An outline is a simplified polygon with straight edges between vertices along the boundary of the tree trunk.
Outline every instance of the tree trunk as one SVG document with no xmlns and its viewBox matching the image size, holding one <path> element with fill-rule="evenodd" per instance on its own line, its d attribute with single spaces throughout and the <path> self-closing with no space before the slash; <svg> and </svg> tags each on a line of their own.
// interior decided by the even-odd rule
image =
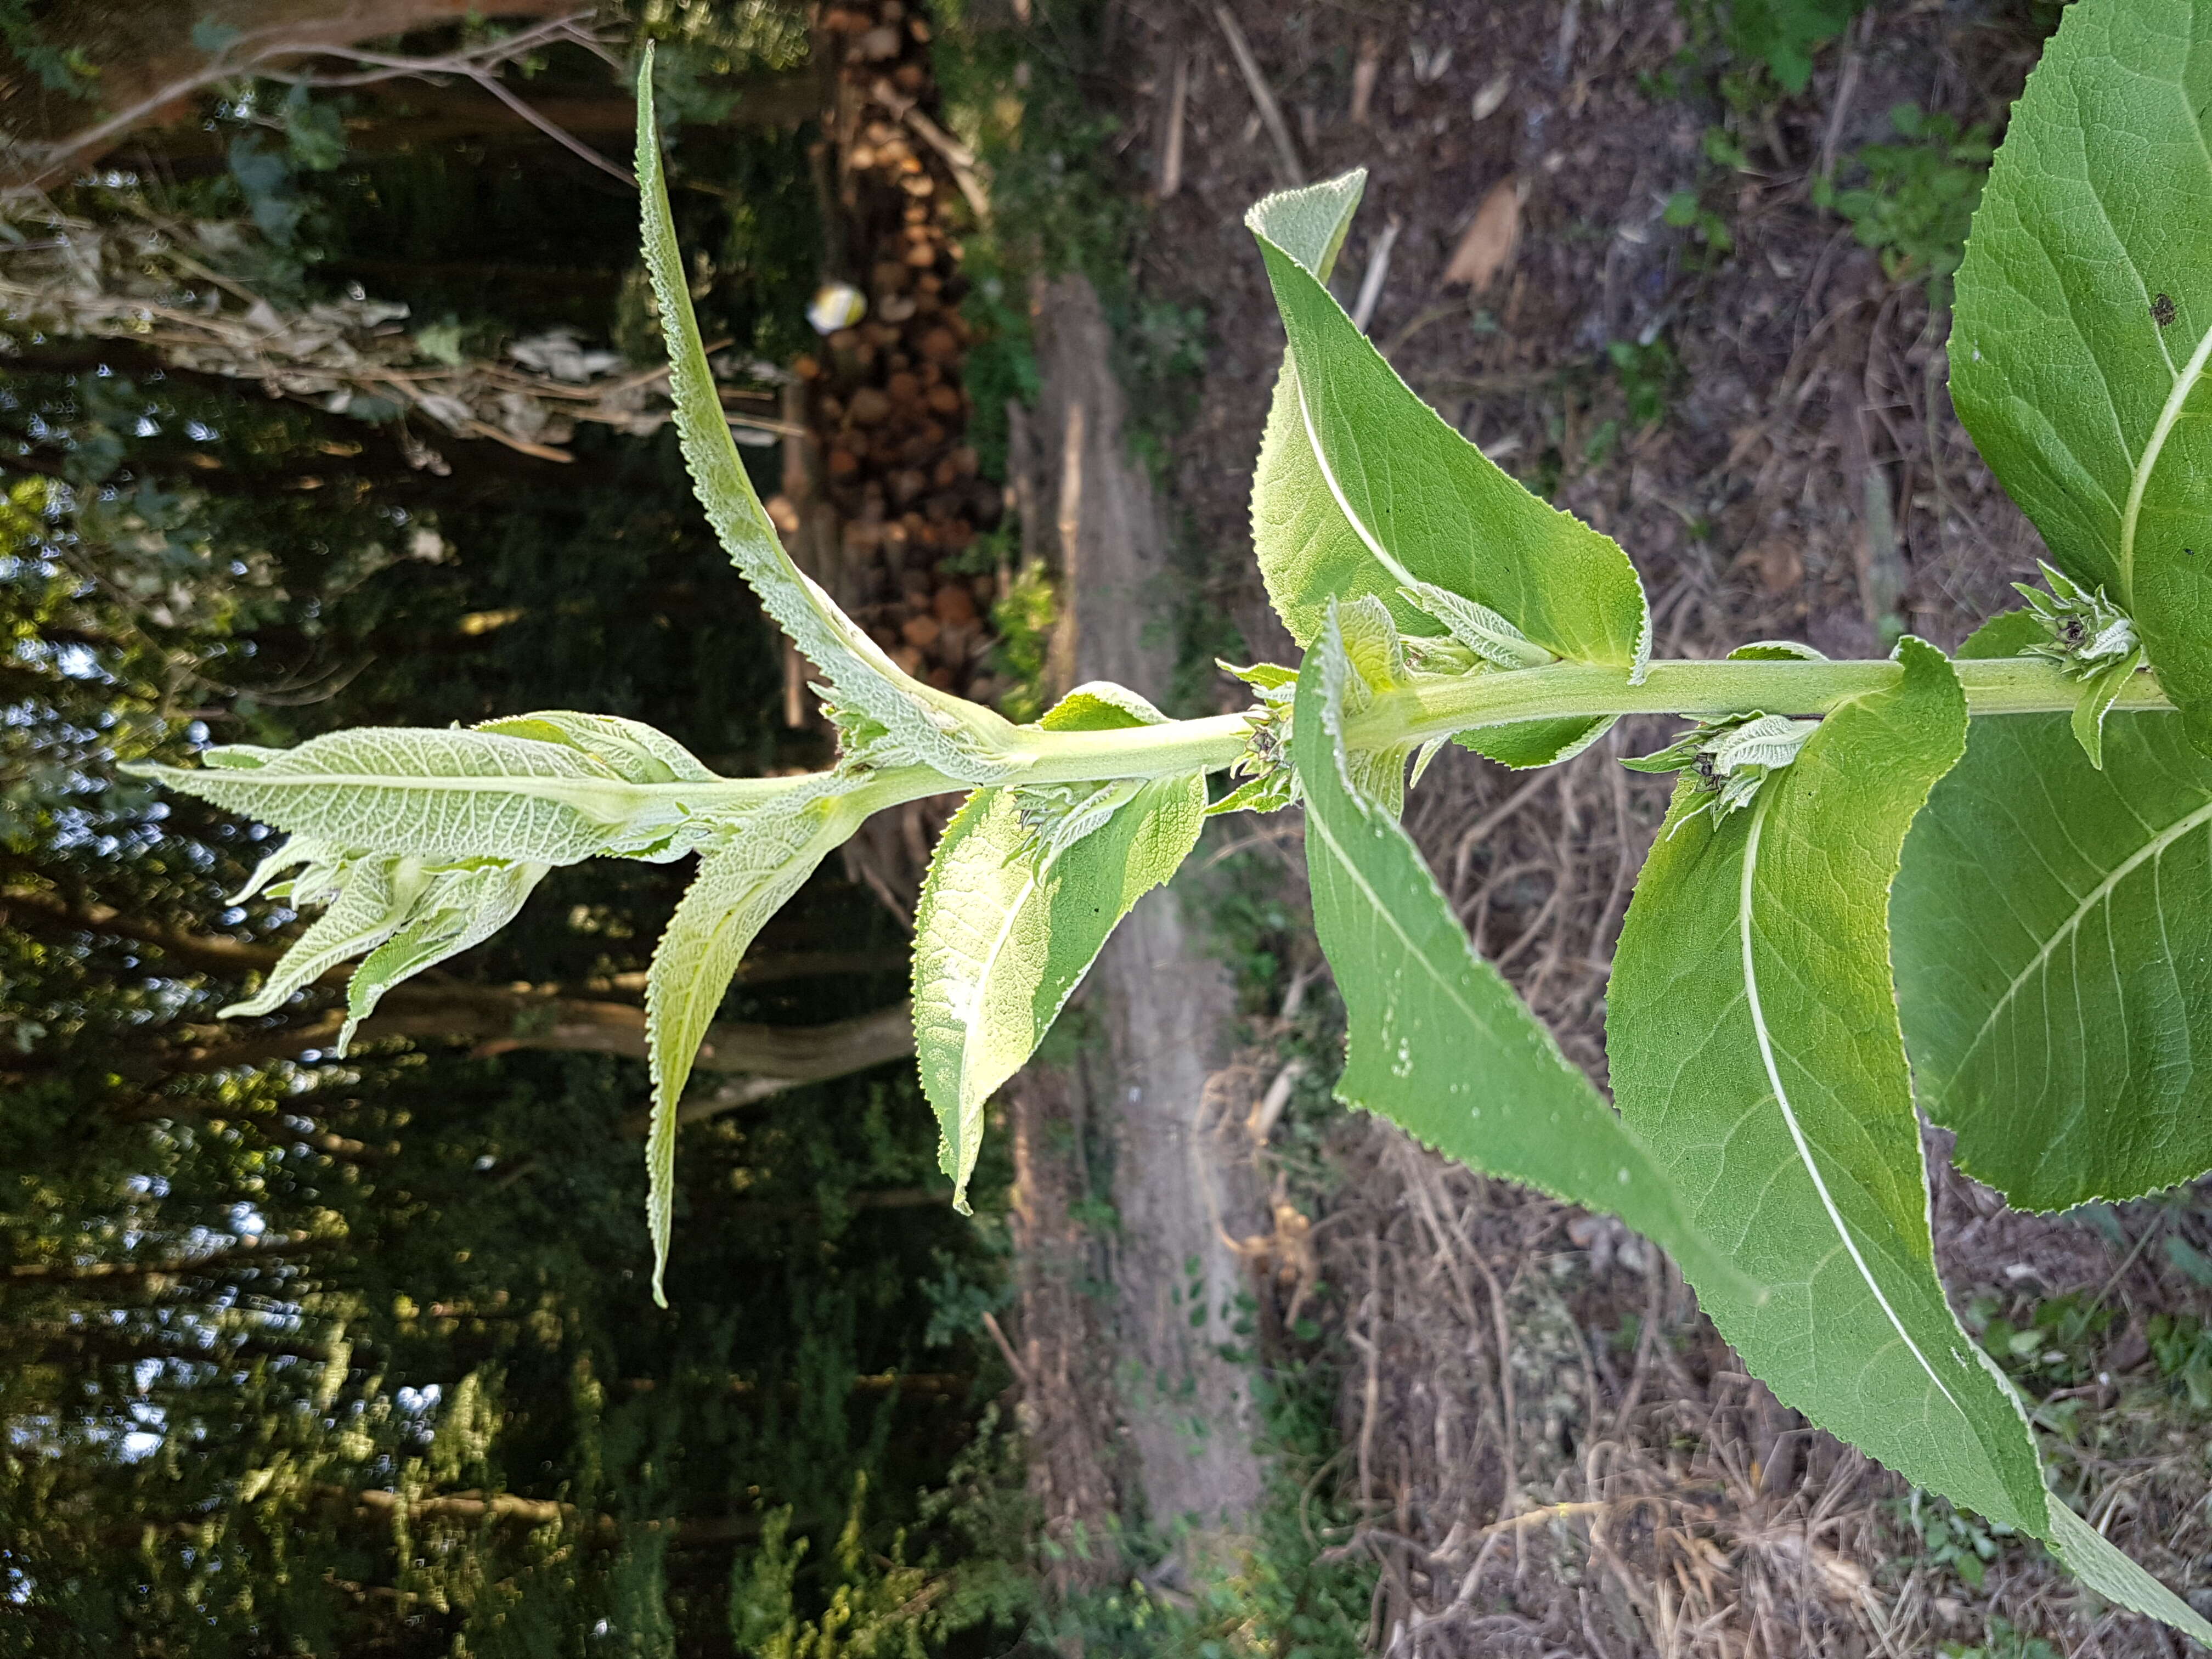
<svg viewBox="0 0 2212 1659">
<path fill-rule="evenodd" d="M 477 989 L 467 997 L 455 997 L 451 988 L 402 988 L 386 996 L 383 1012 L 362 1025 L 361 1038 L 453 1036 L 479 1038 L 481 1053 L 532 1048 L 607 1053 L 646 1059 L 646 1012 L 635 1004 L 571 999 L 536 999 Z M 869 1014 L 823 1025 L 780 1026 L 720 1021 L 710 1026 L 694 1066 L 700 1071 L 742 1073 L 796 1082 L 817 1080 L 845 1074 L 913 1053 L 910 1006 L 903 1001 Z"/>
<path fill-rule="evenodd" d="M 105 934 L 156 946 L 182 967 L 228 975 L 272 969 L 289 947 L 167 927 L 90 900 L 74 906 L 58 895 L 41 889 L 13 886 L 0 890 L 0 925 L 13 924 L 50 936 Z M 904 967 L 903 958 L 865 951 L 793 951 L 751 957 L 739 966 L 738 982 L 756 985 L 796 978 L 878 972 Z M 551 993 L 520 992 L 503 987 L 459 986 L 437 983 L 434 994 L 439 1002 L 458 999 L 514 1016 L 547 1001 Z M 611 988 L 642 994 L 644 975 L 618 975 L 606 981 Z M 430 994 L 420 981 L 392 992 L 395 1007 L 409 997 Z M 318 984 L 341 985 L 352 970 L 349 963 L 331 971 Z"/>
</svg>

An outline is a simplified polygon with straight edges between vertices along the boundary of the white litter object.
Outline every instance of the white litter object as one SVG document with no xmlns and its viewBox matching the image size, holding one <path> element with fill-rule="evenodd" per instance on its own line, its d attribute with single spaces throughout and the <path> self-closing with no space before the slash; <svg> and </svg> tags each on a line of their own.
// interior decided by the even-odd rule
<svg viewBox="0 0 2212 1659">
<path fill-rule="evenodd" d="M 818 288 L 808 308 L 809 320 L 817 331 L 826 336 L 856 325 L 866 313 L 866 301 L 860 290 L 850 283 L 833 281 Z"/>
</svg>

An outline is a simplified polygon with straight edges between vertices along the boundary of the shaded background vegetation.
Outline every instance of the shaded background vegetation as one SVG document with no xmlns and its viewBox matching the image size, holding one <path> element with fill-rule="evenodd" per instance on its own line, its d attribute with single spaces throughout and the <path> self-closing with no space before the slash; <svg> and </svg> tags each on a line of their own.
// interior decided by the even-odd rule
<svg viewBox="0 0 2212 1659">
<path fill-rule="evenodd" d="M 934 1188 L 935 1134 L 908 1063 L 779 1090 L 689 1131 L 670 1312 L 650 1306 L 637 1115 L 645 1086 L 618 1018 L 686 872 L 628 863 L 557 872 L 517 926 L 414 1006 L 412 1036 L 327 1055 L 327 986 L 263 1020 L 216 1024 L 296 923 L 276 902 L 226 906 L 265 848 L 258 831 L 115 777 L 116 763 L 222 742 L 286 744 L 349 724 L 439 725 L 548 706 L 610 711 L 653 722 L 730 772 L 819 762 L 819 739 L 784 725 L 782 651 L 691 504 L 671 428 L 506 418 L 519 443 L 457 436 L 374 386 L 289 398 L 120 327 L 93 332 L 16 297 L 0 396 L 5 760 L 0 760 L 0 1066 L 7 1155 L 0 1178 L 0 1644 L 23 1654 L 653 1654 L 771 1650 L 819 1625 L 831 1646 L 1013 1625 L 1026 1590 L 951 1563 L 1023 1547 L 987 1403 L 1006 1379 L 979 1321 L 1001 1276 L 993 1229 L 954 1218 Z M 262 304 L 288 319 L 337 308 L 356 357 L 433 368 L 538 353 L 556 380 L 630 375 L 659 358 L 636 267 L 635 190 L 522 122 L 465 76 L 327 87 L 238 75 L 11 205 L 12 264 L 51 294 L 119 283 L 165 315 Z M 495 70 L 615 158 L 628 150 L 627 62 L 644 35 L 665 40 L 682 220 L 702 311 L 744 389 L 799 349 L 819 260 L 804 15 L 705 0 L 595 17 Z M 831 869 L 772 928 L 725 1019 L 804 1028 L 897 1003 L 904 939 L 874 899 Z M 10 159 L 110 108 L 163 12 L 9 6 Z M 423 59 L 484 51 L 532 26 L 491 7 L 489 24 L 404 17 L 404 34 L 343 43 Z M 190 263 L 105 253 L 70 271 L 52 250 L 153 229 Z M 612 1039 L 547 1047 L 561 996 L 592 999 Z M 220 7 L 179 19 L 204 53 L 256 25 Z M 323 58 L 285 66 L 328 81 L 374 64 Z"/>
</svg>

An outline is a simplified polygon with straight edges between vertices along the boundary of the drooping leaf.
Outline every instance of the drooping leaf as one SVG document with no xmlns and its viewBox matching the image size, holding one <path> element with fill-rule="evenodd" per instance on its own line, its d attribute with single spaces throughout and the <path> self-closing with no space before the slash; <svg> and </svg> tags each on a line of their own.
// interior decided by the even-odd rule
<svg viewBox="0 0 2212 1659">
<path fill-rule="evenodd" d="M 240 745 L 208 750 L 199 769 L 152 764 L 131 769 L 229 810 L 338 849 L 410 856 L 436 863 L 483 857 L 562 866 L 606 853 L 633 853 L 664 846 L 690 815 L 681 791 L 632 784 L 587 754 L 564 744 L 477 731 L 394 727 L 338 731 L 284 750 Z"/>
<path fill-rule="evenodd" d="M 1293 741 L 1306 801 L 1306 847 L 1316 931 L 1346 1006 L 1348 1055 L 1335 1092 L 1346 1103 L 1388 1118 L 1431 1147 L 1483 1172 L 1519 1181 L 1577 1204 L 1619 1215 L 1704 1276 L 1729 1280 L 1735 1271 L 1694 1232 L 1652 1150 L 1609 1107 L 1498 972 L 1478 957 L 1414 847 L 1390 811 L 1369 799 L 1342 738 L 1348 696 L 1357 702 L 1358 681 L 1334 618 L 1327 618 L 1308 653 L 1298 688 Z"/>
<path fill-rule="evenodd" d="M 2212 1115 L 2204 1109 L 2212 1049 L 2212 962 L 2202 943 L 2212 932 L 2212 765 L 2191 749 L 2175 714 L 2120 712 L 2105 721 L 2102 771 L 2094 769 L 2057 714 L 1977 719 L 1963 761 L 1936 789 L 1908 840 L 1892 910 L 1899 1001 L 1920 1103 L 1931 1119 L 1955 1131 L 1957 1162 L 2021 1207 L 2053 1211 L 2095 1199 L 2123 1200 L 2212 1169 Z M 1984 626 L 1960 654 L 2006 657 L 2038 635 L 2032 617 L 2017 611 Z"/>
<path fill-rule="evenodd" d="M 1197 842 L 1207 799 L 1203 776 L 1195 775 L 1124 786 L 1098 785 L 1093 799 L 1038 799 L 1039 792 L 1003 787 L 975 792 L 949 825 L 936 850 L 916 913 L 913 976 L 916 1051 L 922 1082 L 943 1129 L 941 1163 L 956 1184 L 956 1206 L 966 1211 L 965 1188 L 981 1143 L 984 1112 L 992 1094 L 1028 1060 L 1117 924 L 1143 894 L 1169 879 Z M 1049 730 L 1102 730 L 1155 723 L 1164 718 L 1142 699 L 1118 686 L 1092 685 L 1073 690 L 1040 722 Z M 1097 817 L 1092 800 L 1111 810 Z"/>
<path fill-rule="evenodd" d="M 805 787 L 780 797 L 728 830 L 721 844 L 707 853 L 653 954 L 646 994 L 647 1048 L 653 1098 L 647 1150 L 648 1173 L 647 1219 L 655 1254 L 653 1296 L 664 1306 L 662 1284 L 672 1227 L 678 1110 L 697 1053 L 746 949 L 763 925 L 788 901 L 825 856 L 849 837 L 866 815 L 848 793 L 852 785 L 834 774 L 817 774 Z"/>
<path fill-rule="evenodd" d="M 2203 508 L 2212 465 L 2212 265 L 2203 252 L 2212 210 L 2212 157 L 2205 112 L 2212 106 L 2212 7 L 2196 0 L 2081 0 L 2070 7 L 2015 108 L 1978 210 L 1959 278 L 1950 350 L 1952 398 L 1995 473 L 2041 530 L 2057 565 L 2079 583 L 2104 588 L 2127 613 L 2199 748 L 2212 747 L 2212 540 Z"/>
<path fill-rule="evenodd" d="M 1750 810 L 1716 821 L 1701 815 L 1697 781 L 1686 778 L 1639 882 L 1614 962 L 1607 1032 L 1616 1099 L 1663 1158 L 1697 1224 L 1765 1293 L 1751 1299 L 1682 1264 L 1713 1322 L 1778 1396 L 1916 1483 L 2043 1539 L 2103 1595 L 2205 1640 L 2212 1628 L 2045 1491 L 2031 1432 L 2012 1387 L 1957 1324 L 1935 1269 L 1922 1152 L 1890 970 L 1887 909 L 1911 817 L 1966 745 L 1966 706 L 1957 678 L 1938 652 L 1910 636 L 1899 643 L 1900 681 L 1833 710 L 1787 767 L 1767 778 Z"/>
<path fill-rule="evenodd" d="M 1620 944 L 1608 1000 L 1607 1050 L 1622 1115 L 1652 1139 L 1699 1225 L 1769 1292 L 1762 1304 L 1698 1285 L 1700 1303 L 1752 1369 L 1787 1403 L 1915 1481 L 1999 1521 L 2041 1535 L 2049 1529 L 2041 1479 L 2029 1431 L 2009 1386 L 1956 1324 L 1934 1268 L 1921 1149 L 1890 980 L 1886 912 L 1899 849 L 1912 815 L 1965 745 L 1966 702 L 1948 662 L 1931 647 L 1910 638 L 1900 643 L 1901 681 L 1832 712 L 1786 767 L 1766 779 L 1747 810 L 1718 819 L 1704 815 L 1698 780 L 1686 776 L 1639 881 Z"/>
<path fill-rule="evenodd" d="M 1615 543 L 1534 496 L 1422 404 L 1356 326 L 1326 288 L 1327 258 L 1340 243 L 1364 179 L 1358 174 L 1266 198 L 1247 217 L 1262 252 L 1289 338 L 1255 476 L 1252 529 L 1270 599 L 1300 644 L 1314 638 L 1332 600 L 1376 595 L 1408 634 L 1442 634 L 1438 621 L 1401 591 L 1433 586 L 1499 616 L 1528 641 L 1556 658 L 1640 669 L 1649 653 L 1648 611 L 1634 569 Z M 1545 765 L 1601 736 L 1606 722 L 1571 719 L 1487 729 L 1462 740 L 1511 766 Z"/>
<path fill-rule="evenodd" d="M 429 881 L 419 860 L 374 856 L 312 864 L 282 892 L 302 904 L 325 903 L 329 907 L 289 948 L 252 996 L 220 1009 L 219 1017 L 252 1017 L 268 1012 L 340 963 L 376 949 L 402 926 Z"/>
<path fill-rule="evenodd" d="M 343 1055 L 358 1025 L 392 986 L 482 942 L 514 918 L 550 865 L 481 858 L 440 866 L 414 857 L 375 853 L 359 854 L 296 835 L 264 860 L 234 903 L 266 888 L 297 905 L 326 905 L 329 908 L 287 951 L 253 995 L 218 1011 L 222 1018 L 264 1014 L 349 957 L 368 953 L 349 981 L 348 1015 L 331 1052 Z M 296 867 L 300 873 L 271 886 L 272 878 Z"/>
<path fill-rule="evenodd" d="M 513 920 L 550 866 L 542 864 L 481 860 L 463 868 L 434 871 L 398 928 L 364 959 L 349 981 L 347 1018 L 333 1051 L 343 1055 L 360 1023 L 371 1016 L 382 996 L 394 986 L 483 942 Z"/>
<path fill-rule="evenodd" d="M 701 502 L 724 548 L 773 617 L 829 680 L 846 718 L 871 725 L 876 737 L 866 758 L 877 765 L 926 763 L 971 784 L 993 781 L 1011 769 L 1002 753 L 1015 743 L 1012 726 L 994 713 L 921 683 L 907 674 L 791 560 L 750 483 L 729 431 L 690 303 L 686 272 L 673 228 L 655 125 L 651 48 L 648 45 L 637 81 L 639 111 L 635 164 L 643 210 L 643 247 L 669 354 L 672 392 L 681 446 Z"/>
</svg>

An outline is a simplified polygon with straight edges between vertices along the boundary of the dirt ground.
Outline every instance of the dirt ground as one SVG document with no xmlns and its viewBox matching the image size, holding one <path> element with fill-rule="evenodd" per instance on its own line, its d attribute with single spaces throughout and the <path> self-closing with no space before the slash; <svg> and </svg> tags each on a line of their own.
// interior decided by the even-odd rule
<svg viewBox="0 0 2212 1659">
<path fill-rule="evenodd" d="M 1835 655 L 1876 655 L 1899 627 L 1952 647 L 2031 569 L 2039 543 L 1982 467 L 1944 398 L 1943 315 L 1918 280 L 1895 281 L 1811 195 L 1826 161 L 1888 137 L 1895 103 L 1999 125 L 2038 47 L 2025 4 L 1880 4 L 1822 58 L 1808 90 L 1739 125 L 1745 168 L 1709 163 L 1703 136 L 1723 112 L 1662 88 L 1688 36 L 1674 5 L 1617 0 L 1458 0 L 1411 5 L 1235 3 L 1231 9 L 1280 112 L 1290 155 L 1263 119 L 1214 7 L 1133 0 L 1113 41 L 1131 149 L 1160 193 L 1139 272 L 1146 297 L 1205 309 L 1210 331 L 1197 420 L 1173 443 L 1169 482 L 1224 608 L 1257 655 L 1294 661 L 1250 562 L 1246 494 L 1282 338 L 1242 213 L 1272 188 L 1364 166 L 1370 179 L 1334 284 L 1348 305 L 1384 260 L 1369 330 L 1405 378 L 1474 442 L 1626 547 L 1644 577 L 1662 653 L 1710 657 L 1757 637 L 1795 636 Z M 1716 1339 L 1673 1270 L 1623 1229 L 1440 1164 L 1379 1122 L 1343 1120 L 1328 1149 L 1342 1177 L 1311 1223 L 1318 1277 L 1334 1290 L 1310 1308 L 1352 1356 L 1340 1419 L 1347 1454 L 1336 1468 L 1366 1520 L 1315 1545 L 1380 1562 L 1369 1641 L 1393 1654 L 1926 1654 L 1945 1642 L 1993 1655 L 2179 1653 L 2178 1638 L 2099 1607 L 2027 1544 L 1911 1504 L 1904 1485 L 1783 1409 Z M 2166 1581 L 2212 1599 L 2203 1440 L 2145 1366 L 2149 1316 L 2206 1307 L 2154 1238 L 2207 1242 L 2195 1196 L 2086 1218 L 2011 1216 L 1984 1190 L 1946 1172 L 1933 1178 L 1938 1252 L 1956 1300 L 2023 1323 L 2036 1304 L 2074 1292 L 2106 1323 L 2086 1337 L 2085 1382 L 2045 1394 L 2061 1487 Z M 1599 1078 L 1605 972 L 1634 872 L 1661 817 L 1665 789 L 1614 764 L 1668 729 L 1647 721 L 1555 772 L 1516 776 L 1455 750 L 1413 798 L 1407 820 L 1477 939 Z M 1480 204 L 1518 198 L 1518 242 L 1485 289 L 1446 288 L 1444 269 Z M 1638 429 L 1605 347 L 1662 338 L 1679 359 L 1661 420 Z M 1669 195 L 1688 190 L 1729 226 L 1735 246 L 1723 258 L 1662 218 Z M 1261 878 L 1302 881 L 1302 855 L 1290 817 L 1265 821 Z M 1262 1044 L 1244 1057 L 1253 1099 L 1280 1070 Z"/>
</svg>

